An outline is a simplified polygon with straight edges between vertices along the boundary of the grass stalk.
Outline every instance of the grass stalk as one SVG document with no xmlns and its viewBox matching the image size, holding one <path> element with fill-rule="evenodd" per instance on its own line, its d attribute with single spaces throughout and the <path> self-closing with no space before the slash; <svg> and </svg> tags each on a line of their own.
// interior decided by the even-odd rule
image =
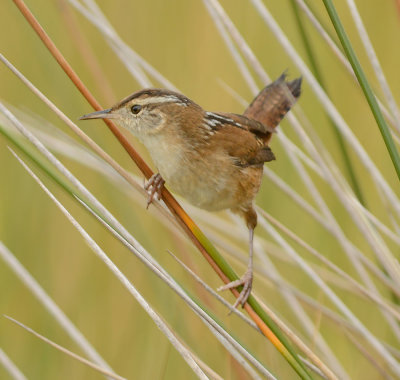
<svg viewBox="0 0 400 380">
<path fill-rule="evenodd" d="M 57 322 L 71 338 L 93 362 L 109 372 L 114 372 L 110 366 L 100 355 L 80 331 L 46 292 L 34 278 L 1 241 L 0 242 L 0 256 L 18 277 L 26 286 L 38 300 L 48 312 Z M 46 170 L 44 165 L 40 165 L 43 170 Z M 52 178 L 57 181 L 55 176 L 51 175 Z M 3 132 L 3 130 L 0 125 L 0 131 Z M 29 153 L 28 157 L 32 157 Z"/>
<path fill-rule="evenodd" d="M 10 321 L 21 327 L 47 344 L 53 347 L 76 360 L 89 367 L 106 376 L 106 378 L 109 378 L 117 380 L 127 380 L 125 378 L 107 370 L 98 365 L 93 363 L 86 359 L 70 351 L 40 334 L 35 331 L 22 323 L 9 316 L 5 315 L 4 317 Z"/>
<path fill-rule="evenodd" d="M 290 0 L 297 26 L 310 64 L 310 67 L 315 77 L 326 93 L 327 91 L 323 79 L 321 71 L 318 64 L 316 55 L 315 55 L 301 17 L 296 0 Z M 361 204 L 365 205 L 365 200 L 360 186 L 344 140 L 338 128 L 328 114 L 329 122 L 331 126 L 338 144 L 345 167 L 353 189 Z"/>
<path fill-rule="evenodd" d="M 394 119 L 395 123 L 394 124 L 397 130 L 397 133 L 400 133 L 400 111 L 393 96 L 392 92 L 390 88 L 385 75 L 373 46 L 358 10 L 356 4 L 353 0 L 347 0 L 347 3 L 353 18 L 355 25 L 357 29 L 365 50 L 368 56 L 368 58 L 375 73 L 375 75 L 380 85 L 382 92 Z"/>
<path fill-rule="evenodd" d="M 22 372 L 12 361 L 4 351 L 0 348 L 0 362 L 3 366 L 12 379 L 17 380 L 27 380 L 26 376 L 22 373 Z"/>
<path fill-rule="evenodd" d="M 310 21 L 312 25 L 323 40 L 332 51 L 339 61 L 350 75 L 356 82 L 357 79 L 351 66 L 345 55 L 336 42 L 324 27 L 322 26 L 321 21 L 311 9 L 311 4 L 305 2 L 305 0 L 296 0 L 297 4 L 305 14 Z M 393 127 L 396 123 L 392 115 L 381 101 L 378 98 L 378 103 L 387 119 Z M 397 143 L 400 143 L 399 137 L 394 133 L 393 136 Z"/>
<path fill-rule="evenodd" d="M 388 126 L 383 116 L 374 94 L 370 85 L 352 46 L 334 5 L 331 0 L 323 0 L 326 9 L 347 57 L 353 68 L 355 74 L 362 89 L 378 126 L 387 149 L 391 159 L 398 178 L 400 181 L 400 157 Z"/>
</svg>

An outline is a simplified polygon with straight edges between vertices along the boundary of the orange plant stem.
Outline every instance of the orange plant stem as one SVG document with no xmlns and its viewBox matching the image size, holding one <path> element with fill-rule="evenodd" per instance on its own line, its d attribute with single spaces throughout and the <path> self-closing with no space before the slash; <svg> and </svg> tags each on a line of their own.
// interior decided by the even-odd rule
<svg viewBox="0 0 400 380">
<path fill-rule="evenodd" d="M 23 0 L 13 0 L 16 5 L 21 12 L 61 67 L 84 97 L 96 111 L 103 109 L 99 103 L 84 84 L 45 31 L 25 4 Z M 162 193 L 162 199 L 173 215 L 174 215 L 189 237 L 217 273 L 224 283 L 230 282 L 229 279 L 218 266 L 192 231 L 196 226 L 194 222 L 184 210 L 169 191 L 164 187 Z M 111 131 L 118 140 L 146 178 L 149 179 L 153 174 L 152 170 L 111 120 L 107 119 L 103 119 Z"/>
</svg>

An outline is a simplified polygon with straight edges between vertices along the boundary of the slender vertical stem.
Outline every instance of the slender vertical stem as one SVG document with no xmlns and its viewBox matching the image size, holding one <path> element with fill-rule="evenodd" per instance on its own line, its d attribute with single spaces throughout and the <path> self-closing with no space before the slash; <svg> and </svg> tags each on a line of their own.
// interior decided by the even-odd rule
<svg viewBox="0 0 400 380">
<path fill-rule="evenodd" d="M 400 157 L 395 145 L 393 138 L 372 90 L 367 80 L 366 76 L 354 51 L 342 24 L 332 1 L 333 0 L 323 0 L 326 9 L 348 59 L 353 68 L 355 74 L 363 91 L 375 119 L 377 123 L 386 146 L 395 169 L 397 175 L 400 181 Z"/>
<path fill-rule="evenodd" d="M 330 116 L 328 114 L 328 117 L 336 138 L 351 184 L 354 191 L 361 204 L 365 205 L 365 200 L 363 196 L 361 188 L 359 184 L 349 155 L 346 146 L 345 142 L 338 128 Z M 291 3 L 300 34 L 310 63 L 311 69 L 318 82 L 324 90 L 326 92 L 327 92 L 325 84 L 309 39 L 306 33 L 300 14 L 296 0 L 291 0 Z"/>
</svg>

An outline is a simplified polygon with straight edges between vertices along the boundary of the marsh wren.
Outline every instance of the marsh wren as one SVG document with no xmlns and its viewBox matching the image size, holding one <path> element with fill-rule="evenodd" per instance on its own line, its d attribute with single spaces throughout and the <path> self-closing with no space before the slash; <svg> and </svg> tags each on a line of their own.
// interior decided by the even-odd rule
<svg viewBox="0 0 400 380">
<path fill-rule="evenodd" d="M 158 170 L 144 186 L 149 193 L 148 206 L 156 196 L 160 200 L 162 187 L 165 181 L 169 188 L 199 208 L 214 211 L 229 209 L 243 217 L 249 230 L 249 256 L 248 269 L 240 279 L 223 286 L 218 290 L 224 290 L 244 286 L 233 307 L 239 304 L 244 305 L 251 292 L 253 276 L 253 236 L 257 221 L 257 215 L 253 205 L 255 197 L 260 188 L 264 163 L 275 159 L 268 143 L 275 128 L 300 95 L 301 78 L 287 83 L 284 74 L 274 82 L 262 90 L 242 115 L 230 113 L 208 112 L 182 94 L 162 89 L 145 89 L 134 93 L 116 104 L 111 108 L 81 116 L 82 120 L 102 118 L 114 119 L 121 126 L 133 133 L 147 148 Z"/>
</svg>

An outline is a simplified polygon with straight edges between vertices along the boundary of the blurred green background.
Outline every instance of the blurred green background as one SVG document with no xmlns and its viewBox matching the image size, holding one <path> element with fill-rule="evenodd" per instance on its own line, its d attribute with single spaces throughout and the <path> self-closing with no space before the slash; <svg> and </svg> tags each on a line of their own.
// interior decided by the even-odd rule
<svg viewBox="0 0 400 380">
<path fill-rule="evenodd" d="M 7 148 L 9 142 L 0 134 L 0 238 L 56 301 L 118 373 L 131 379 L 187 379 L 195 376 L 147 315 L 88 248 L 76 231 L 15 159 Z M 244 108 L 224 87 L 223 82 L 249 102 L 253 97 L 202 2 L 176 0 L 114 1 L 98 0 L 99 5 L 123 40 L 164 75 L 183 93 L 207 109 L 241 113 Z M 283 379 L 294 378 L 294 373 L 270 344 L 235 317 L 226 318 L 226 310 L 201 291 L 166 252 L 166 248 L 175 252 L 215 289 L 219 284 L 216 276 L 190 243 L 183 243 L 166 229 L 152 210 L 146 212 L 144 199 L 133 201 L 105 178 L 77 162 L 61 157 L 64 163 L 134 235 L 150 252 L 224 321 L 256 356 Z M 94 27 L 64 1 L 35 0 L 27 4 L 82 79 L 106 108 L 140 87 Z M 146 298 L 204 361 L 224 378 L 247 379 L 247 375 L 178 297 L 107 233 L 52 182 L 43 176 L 46 183 L 103 248 L 120 266 Z M 0 51 L 73 121 L 92 110 L 53 59 L 11 1 L 5 0 L 0 3 Z M 331 98 L 393 188 L 398 189 L 398 181 L 374 120 L 360 91 L 314 30 L 305 23 Z M 49 347 L 3 318 L 0 318 L 0 345 L 30 379 L 97 379 L 98 374 Z M 397 101 L 400 90 L 399 70 L 400 56 L 399 41 L 400 21 L 395 1 L 363 1 L 356 2 Z M 224 0 L 222 4 L 273 80 L 287 69 L 290 78 L 298 77 L 299 72 L 264 23 L 249 1 Z M 8 268 L 0 260 L 0 314 L 10 315 L 64 346 L 80 351 Z M 336 241 L 278 189 L 264 180 L 257 203 L 342 267 L 347 268 L 348 263 Z M 0 100 L 47 120 L 75 139 L 69 130 L 4 66 L 0 65 Z M 353 351 L 346 352 L 346 336 L 333 324 L 309 308 L 310 315 L 333 348 L 341 347 L 336 354 L 355 379 L 380 379 L 378 372 L 363 371 L 364 358 Z M 343 163 L 330 124 L 306 81 L 299 104 L 343 172 Z M 139 173 L 111 134 L 100 121 L 77 124 L 128 170 Z M 307 60 L 289 0 L 269 0 L 265 2 L 301 55 Z M 278 160 L 269 166 L 308 200 L 312 201 L 286 156 L 277 138 L 271 143 Z M 294 328 L 298 327 L 297 317 L 290 312 L 279 291 L 271 282 L 256 278 L 255 288 Z M 340 204 L 323 181 L 314 178 L 345 232 L 363 249 L 366 245 Z M 338 292 L 380 337 L 390 341 L 390 330 L 380 324 L 381 316 L 377 313 L 362 313 L 365 302 L 339 289 Z M 335 3 L 372 84 L 378 88 L 343 0 Z M 354 165 L 369 208 L 380 217 L 385 218 L 375 191 L 362 165 L 354 159 Z M 292 282 L 324 304 L 323 294 L 297 273 L 299 269 L 276 260 L 276 264 Z M 330 25 L 321 2 L 312 2 L 324 24 Z M 292 129 L 285 120 L 281 125 L 287 135 L 297 141 Z M 131 139 L 148 162 L 150 157 L 139 144 Z M 0 379 L 8 377 L 0 365 Z M 244 267 L 233 262 L 240 274 Z M 265 84 L 256 79 L 260 88 Z M 241 247 L 246 250 L 246 239 Z"/>
</svg>

